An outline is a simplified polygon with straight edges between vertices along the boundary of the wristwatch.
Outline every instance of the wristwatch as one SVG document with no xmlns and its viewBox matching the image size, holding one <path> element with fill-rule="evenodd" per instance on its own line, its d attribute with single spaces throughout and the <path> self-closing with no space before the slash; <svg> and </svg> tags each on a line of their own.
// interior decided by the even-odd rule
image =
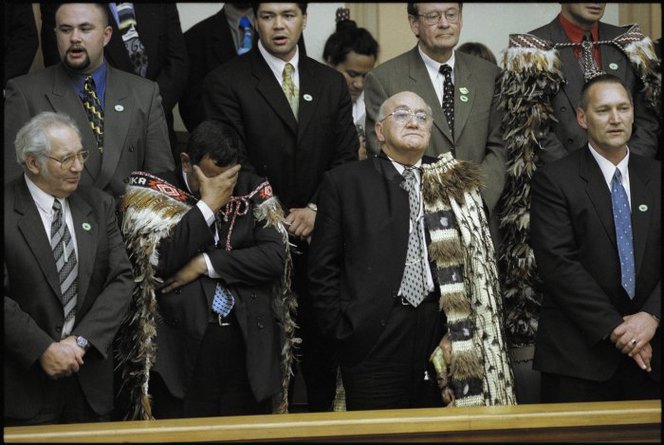
<svg viewBox="0 0 664 445">
<path fill-rule="evenodd" d="M 89 349 L 90 345 L 90 344 L 87 339 L 81 336 L 77 336 L 76 339 L 76 344 L 80 347 L 86 351 Z"/>
<path fill-rule="evenodd" d="M 317 212 L 317 205 L 313 203 L 308 203 L 306 207 L 315 212 Z"/>
</svg>

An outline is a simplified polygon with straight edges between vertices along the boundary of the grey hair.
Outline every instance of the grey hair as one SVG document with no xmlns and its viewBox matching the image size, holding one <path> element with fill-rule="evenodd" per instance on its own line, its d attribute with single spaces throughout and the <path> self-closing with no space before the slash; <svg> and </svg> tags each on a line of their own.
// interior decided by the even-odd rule
<svg viewBox="0 0 664 445">
<path fill-rule="evenodd" d="M 396 93 L 388 98 L 380 105 L 376 119 L 376 123 L 382 121 L 385 117 L 384 113 L 385 111 L 385 104 L 393 97 L 398 94 L 405 92 L 410 92 L 416 95 L 416 96 L 421 97 L 418 95 L 410 91 L 401 91 L 403 92 Z M 427 111 L 430 116 L 433 116 L 432 108 L 429 104 L 425 102 L 426 107 Z"/>
<path fill-rule="evenodd" d="M 17 162 L 23 166 L 28 155 L 36 157 L 42 167 L 45 165 L 46 159 L 51 150 L 51 145 L 48 133 L 53 128 L 68 127 L 74 130 L 80 139 L 82 137 L 76 124 L 70 116 L 62 113 L 48 112 L 43 112 L 36 115 L 19 130 L 14 141 Z"/>
</svg>

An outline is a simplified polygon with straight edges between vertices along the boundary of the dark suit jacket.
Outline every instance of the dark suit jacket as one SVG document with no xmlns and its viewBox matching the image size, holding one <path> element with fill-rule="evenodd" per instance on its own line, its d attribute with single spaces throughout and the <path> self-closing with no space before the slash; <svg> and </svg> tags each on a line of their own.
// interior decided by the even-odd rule
<svg viewBox="0 0 664 445">
<path fill-rule="evenodd" d="M 480 164 L 485 177 L 486 187 L 481 192 L 490 213 L 492 213 L 501 194 L 505 183 L 506 169 L 505 164 L 506 158 L 501 129 L 501 113 L 498 111 L 494 94 L 496 81 L 500 72 L 495 65 L 478 57 L 455 51 L 455 89 L 454 106 L 455 114 L 453 138 L 427 71 L 417 47 L 379 66 L 367 74 L 365 86 L 366 128 L 369 148 L 376 154 L 381 150 L 375 134 L 375 121 L 380 106 L 387 98 L 401 91 L 411 91 L 419 95 L 432 108 L 434 120 L 430 146 L 425 154 L 433 156 L 452 151 L 457 159 L 473 161 Z M 461 94 L 459 88 L 466 88 L 469 92 Z M 469 99 L 465 102 L 460 99 L 462 95 Z"/>
<path fill-rule="evenodd" d="M 545 163 L 562 157 L 587 143 L 586 132 L 578 124 L 576 118 L 576 108 L 580 101 L 582 87 L 584 83 L 582 71 L 571 47 L 557 48 L 561 63 L 561 70 L 566 81 L 552 101 L 554 115 L 558 121 L 549 131 L 537 136 L 543 146 L 539 154 Z M 634 99 L 634 123 L 632 137 L 629 142 L 630 152 L 653 158 L 658 148 L 657 139 L 659 127 L 654 111 L 647 104 L 641 91 L 643 84 L 637 76 L 625 54 L 613 45 L 600 45 L 601 68 L 604 72 L 617 76 L 626 84 Z M 531 32 L 531 34 L 552 42 L 569 42 L 557 16 L 552 22 Z M 599 40 L 610 40 L 624 33 L 630 27 L 620 27 L 599 22 Z"/>
<path fill-rule="evenodd" d="M 384 154 L 342 166 L 325 173 L 321 186 L 316 223 L 312 237 L 309 261 L 309 288 L 319 325 L 324 335 L 339 340 L 342 362 L 351 365 L 363 359 L 379 338 L 399 290 L 405 265 L 409 232 L 409 209 L 408 192 L 400 187 L 403 178 Z"/>
<path fill-rule="evenodd" d="M 4 55 L 5 59 L 4 76 L 4 81 L 3 86 L 10 79 L 26 73 L 30 70 L 34 58 L 39 44 L 32 4 L 28 3 L 16 3 L 6 2 L 4 5 Z"/>
<path fill-rule="evenodd" d="M 620 262 L 618 258 L 610 192 L 598 165 L 587 146 L 562 159 L 546 165 L 535 174 L 532 184 L 531 238 L 540 276 L 544 285 L 544 294 L 536 340 L 534 368 L 542 371 L 597 381 L 605 381 L 615 372 L 622 355 L 608 338 L 613 329 L 622 322 L 622 316 L 642 311 L 661 316 L 661 163 L 630 153 L 629 167 L 636 278 L 636 295 L 631 301 L 621 286 Z M 659 380 L 661 365 L 660 330 L 651 341 L 653 349 L 652 377 Z"/>
<path fill-rule="evenodd" d="M 82 175 L 81 184 L 92 185 L 109 193 L 116 197 L 124 193 L 125 185 L 123 181 L 132 171 L 141 170 L 152 172 L 175 168 L 169 144 L 167 129 L 157 85 L 153 82 L 108 66 L 104 116 L 104 153 L 103 158 L 98 151 L 95 139 L 81 101 L 69 76 L 62 63 L 39 71 L 8 81 L 4 106 L 5 114 L 4 140 L 5 146 L 5 182 L 15 178 L 22 170 L 16 160 L 14 142 L 18 130 L 34 116 L 44 111 L 62 112 L 73 118 L 81 132 L 83 148 L 90 150 L 90 155 Z"/>
<path fill-rule="evenodd" d="M 164 110 L 170 112 L 178 101 L 186 85 L 188 69 L 188 57 L 181 28 L 177 7 L 175 3 L 143 3 L 135 2 L 134 7 L 137 24 L 136 28 L 148 58 L 148 66 L 146 78 L 158 82 L 159 92 L 162 98 Z M 41 35 L 44 66 L 51 66 L 60 62 L 54 31 L 55 25 L 55 11 L 57 3 L 41 3 L 42 19 Z M 109 9 L 109 24 L 113 29 L 112 36 L 104 51 L 105 59 L 115 68 L 134 74 L 134 69 L 122 39 L 122 35 Z"/>
<path fill-rule="evenodd" d="M 237 131 L 245 145 L 248 162 L 258 175 L 267 177 L 286 208 L 303 207 L 309 202 L 316 202 L 316 193 L 323 173 L 333 167 L 357 158 L 358 140 L 356 131 L 352 121 L 352 106 L 349 92 L 343 76 L 335 70 L 300 54 L 299 65 L 300 86 L 299 121 L 296 121 L 282 89 L 258 49 L 254 49 L 247 54 L 239 56 L 214 70 L 206 77 L 203 100 L 207 117 L 225 122 Z"/>
<path fill-rule="evenodd" d="M 242 331 L 246 346 L 246 366 L 251 387 L 257 402 L 277 393 L 281 387 L 280 355 L 281 347 L 280 329 L 272 310 L 275 296 L 273 285 L 281 278 L 285 260 L 285 248 L 281 236 L 276 229 L 255 221 L 252 214 L 253 204 L 246 215 L 238 217 L 234 225 L 231 240 L 233 250 L 227 251 L 223 248 L 215 248 L 213 234 L 197 206 L 192 207 L 175 227 L 170 237 L 162 240 L 158 248 L 159 260 L 157 275 L 163 278 L 170 278 L 191 259 L 204 251 L 208 253 L 214 268 L 222 277 L 220 282 L 229 288 L 235 298 L 234 313 Z M 169 390 L 176 397 L 183 398 L 189 385 L 201 341 L 208 326 L 213 298 L 217 280 L 204 276 L 168 294 L 156 293 L 159 312 L 157 328 L 157 358 L 154 370 L 161 375 Z M 263 179 L 241 171 L 234 193 L 235 197 L 245 195 L 252 191 Z M 179 173 L 159 175 L 187 191 Z M 220 237 L 223 246 L 230 222 Z"/>
<path fill-rule="evenodd" d="M 237 56 L 237 51 L 223 6 L 220 11 L 191 27 L 184 35 L 190 61 L 189 66 L 189 75 L 186 89 L 179 102 L 179 111 L 185 126 L 190 132 L 205 119 L 205 112 L 201 104 L 203 100 L 203 82 L 207 74 L 214 69 Z M 300 54 L 306 55 L 304 40 L 302 36 L 298 42 Z M 254 33 L 255 42 L 258 34 Z"/>
<path fill-rule="evenodd" d="M 6 417 L 30 419 L 42 408 L 44 394 L 48 386 L 55 384 L 40 367 L 39 358 L 51 343 L 59 341 L 64 320 L 59 279 L 52 251 L 41 219 L 23 176 L 4 187 L 4 250 L 6 273 L 4 295 L 4 408 Z M 109 414 L 113 406 L 113 357 L 110 350 L 112 341 L 130 302 L 133 285 L 133 275 L 115 215 L 115 201 L 108 195 L 91 187 L 80 186 L 68 199 L 74 223 L 78 253 L 78 292 L 76 320 L 72 333 L 87 338 L 92 346 L 85 355 L 83 365 L 77 375 L 85 397 L 94 411 L 101 415 Z M 83 227 L 86 222 L 91 227 L 88 231 Z"/>
</svg>

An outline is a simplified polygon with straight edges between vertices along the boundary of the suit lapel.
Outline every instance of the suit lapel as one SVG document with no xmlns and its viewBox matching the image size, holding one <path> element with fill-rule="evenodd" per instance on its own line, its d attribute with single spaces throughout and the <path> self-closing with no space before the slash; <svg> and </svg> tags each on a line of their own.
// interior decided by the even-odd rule
<svg viewBox="0 0 664 445">
<path fill-rule="evenodd" d="M 648 186 L 650 179 L 646 169 L 640 168 L 641 160 L 631 156 L 629 164 L 630 192 L 631 202 L 631 213 L 635 266 L 635 270 L 637 274 L 641 267 L 649 233 L 652 209 L 656 208 L 652 195 L 648 190 Z"/>
<path fill-rule="evenodd" d="M 561 63 L 561 70 L 563 71 L 566 81 L 563 87 L 563 90 L 569 102 L 569 105 L 573 111 L 579 102 L 581 90 L 584 83 L 583 74 L 578 60 L 574 54 L 574 47 L 562 47 L 557 49 Z M 557 17 L 552 23 L 551 35 L 554 42 L 565 43 L 569 41 Z"/>
<path fill-rule="evenodd" d="M 602 71 L 609 73 L 625 80 L 628 61 L 623 53 L 616 47 L 610 44 L 600 45 L 600 52 Z M 603 23 L 600 22 L 599 29 L 599 40 L 610 40 L 614 38 L 618 35 L 610 28 Z"/>
<path fill-rule="evenodd" d="M 118 71 L 110 66 L 107 66 L 107 82 L 105 96 L 104 121 L 104 144 L 105 148 L 103 153 L 100 172 L 95 181 L 94 186 L 103 190 L 108 184 L 117 168 L 118 163 L 124 148 L 124 141 L 129 131 L 134 108 L 133 98 L 129 92 L 128 86 L 119 79 L 117 75 Z"/>
<path fill-rule="evenodd" d="M 467 65 L 467 60 L 457 52 L 455 65 L 454 118 L 454 133 L 456 140 L 460 136 L 470 116 L 476 93 L 467 85 L 472 85 L 472 72 L 471 67 Z M 466 88 L 468 92 L 463 94 L 456 93 L 462 88 Z M 461 96 L 465 97 L 466 101 L 461 100 Z"/>
<path fill-rule="evenodd" d="M 84 301 L 93 271 L 94 259 L 100 232 L 107 229 L 104 227 L 100 227 L 99 223 L 94 217 L 92 213 L 92 209 L 87 202 L 80 198 L 75 191 L 68 199 L 73 221 L 75 231 L 78 254 L 78 288 L 77 309 L 80 310 Z"/>
<path fill-rule="evenodd" d="M 14 187 L 16 191 L 15 195 L 14 210 L 17 215 L 17 223 L 19 232 L 22 234 L 30 250 L 33 254 L 41 270 L 52 290 L 54 296 L 60 300 L 61 296 L 59 277 L 55 263 L 52 250 L 43 224 L 35 203 L 28 189 L 24 179 Z"/>
<path fill-rule="evenodd" d="M 260 95 L 264 98 L 266 102 L 275 112 L 293 134 L 297 134 L 297 128 L 298 126 L 292 111 L 284 93 L 274 75 L 267 64 L 263 59 L 258 49 L 256 48 L 252 50 L 252 71 L 258 82 L 256 88 Z"/>
<path fill-rule="evenodd" d="M 321 83 L 316 81 L 313 74 L 310 69 L 311 63 L 307 58 L 301 56 L 299 63 L 299 71 L 300 89 L 298 115 L 298 145 L 302 138 L 306 132 L 307 127 L 310 123 L 315 115 L 321 98 Z M 307 96 L 311 100 L 305 100 L 303 96 Z"/>
<path fill-rule="evenodd" d="M 432 109 L 434 126 L 449 140 L 450 144 L 453 144 L 453 140 L 449 126 L 443 113 L 442 108 L 430 79 L 429 74 L 416 46 L 410 53 L 409 71 L 409 75 L 412 85 L 411 90 L 423 98 L 426 103 L 430 105 Z"/>
<path fill-rule="evenodd" d="M 101 158 L 97 152 L 96 145 L 96 140 L 89 125 L 89 121 L 71 78 L 70 78 L 62 64 L 58 64 L 54 69 L 54 81 L 52 90 L 46 93 L 47 99 L 54 111 L 67 114 L 73 118 L 75 122 L 86 124 L 79 127 L 82 137 L 82 144 L 84 148 L 90 151 L 90 156 L 85 164 L 83 174 L 88 176 L 89 183 L 93 183 L 101 164 Z"/>
<path fill-rule="evenodd" d="M 214 25 L 214 29 L 219 31 L 217 32 L 213 32 L 210 39 L 209 51 L 213 54 L 217 66 L 236 56 L 236 51 L 233 40 L 230 27 L 227 20 L 223 7 L 214 17 L 213 21 Z"/>
<path fill-rule="evenodd" d="M 615 228 L 613 222 L 612 204 L 610 192 L 600 168 L 590 152 L 590 148 L 584 147 L 583 154 L 580 158 L 579 175 L 587 182 L 586 191 L 589 198 L 592 203 L 598 218 L 608 237 L 613 245 L 617 246 L 616 241 Z"/>
</svg>

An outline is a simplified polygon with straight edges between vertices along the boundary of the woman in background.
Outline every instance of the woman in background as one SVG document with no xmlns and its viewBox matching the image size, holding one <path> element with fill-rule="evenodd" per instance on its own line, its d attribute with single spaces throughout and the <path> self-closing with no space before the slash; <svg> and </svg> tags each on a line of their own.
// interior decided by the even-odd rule
<svg viewBox="0 0 664 445">
<path fill-rule="evenodd" d="M 356 23 L 350 19 L 350 11 L 346 8 L 338 8 L 336 12 L 336 32 L 329 37 L 324 47 L 323 58 L 327 64 L 343 74 L 346 80 L 353 103 L 353 120 L 356 126 L 360 140 L 360 147 L 358 153 L 359 159 L 366 159 L 367 156 L 364 131 L 365 119 L 365 108 L 363 92 L 365 75 L 375 66 L 378 53 L 378 43 L 366 29 L 357 27 Z"/>
</svg>

